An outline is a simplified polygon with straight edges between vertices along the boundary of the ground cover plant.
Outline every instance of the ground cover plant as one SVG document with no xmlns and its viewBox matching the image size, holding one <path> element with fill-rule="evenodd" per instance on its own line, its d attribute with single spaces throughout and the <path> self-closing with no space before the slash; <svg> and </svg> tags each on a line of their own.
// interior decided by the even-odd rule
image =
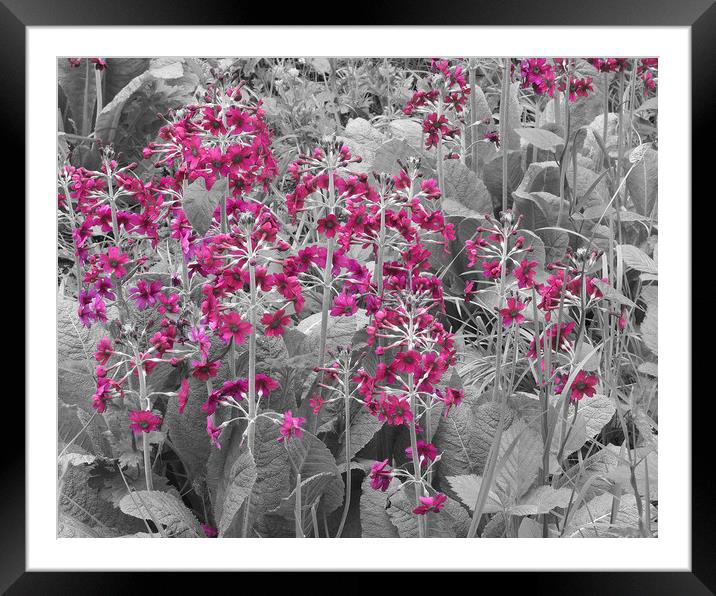
<svg viewBox="0 0 716 596">
<path fill-rule="evenodd" d="M 658 62 L 653 58 L 514 58 L 155 58 L 151 59 L 63 58 L 58 62 L 58 493 L 59 537 L 485 537 L 652 537 L 658 535 L 657 262 Z"/>
</svg>

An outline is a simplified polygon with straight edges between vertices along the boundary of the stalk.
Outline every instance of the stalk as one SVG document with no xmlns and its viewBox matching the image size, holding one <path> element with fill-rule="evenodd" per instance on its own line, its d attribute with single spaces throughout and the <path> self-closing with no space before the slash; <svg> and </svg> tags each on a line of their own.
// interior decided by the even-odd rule
<svg viewBox="0 0 716 596">
<path fill-rule="evenodd" d="M 350 379 L 350 362 L 345 366 L 344 373 L 344 389 L 345 427 L 345 440 L 344 445 L 345 453 L 346 475 L 346 493 L 344 501 L 344 507 L 336 537 L 337 538 L 341 537 L 350 507 L 352 474 L 351 473 L 351 462 L 350 421 L 350 389 L 349 385 Z"/>
<path fill-rule="evenodd" d="M 443 137 L 441 128 L 438 133 L 437 154 L 437 161 L 436 165 L 438 180 L 438 185 L 442 196 L 444 196 L 444 192 L 445 188 L 444 183 L 444 165 L 443 142 Z M 443 98 L 441 93 L 438 100 L 438 110 L 437 114 L 439 122 L 443 114 Z"/>
<path fill-rule="evenodd" d="M 467 537 L 471 538 L 475 537 L 480 519 L 495 476 L 501 440 L 504 428 L 507 397 L 506 391 L 500 395 L 500 417 L 494 439 L 491 446 L 485 471 L 478 495 L 473 516 L 471 522 Z M 502 337 L 502 322 L 498 312 L 496 318 L 497 335 L 496 346 L 496 366 L 492 400 L 497 401 L 499 387 L 501 383 Z M 507 240 L 506 236 L 502 243 L 501 272 L 499 290 L 500 307 L 501 306 L 505 285 L 505 274 L 507 254 Z"/>
<path fill-rule="evenodd" d="M 296 496 L 294 513 L 295 517 L 295 538 L 305 538 L 302 526 L 302 511 L 301 476 L 300 472 L 297 473 L 296 486 Z"/>
<path fill-rule="evenodd" d="M 252 242 L 250 233 L 247 234 L 249 275 L 250 281 L 250 306 L 249 317 L 253 330 L 248 339 L 248 393 L 247 397 L 249 408 L 248 416 L 247 443 L 248 450 L 253 456 L 254 452 L 256 411 L 257 412 L 255 379 L 256 373 L 256 310 L 257 296 L 255 270 Z M 250 499 L 246 499 L 242 531 L 242 537 L 247 537 L 249 527 Z"/>
<path fill-rule="evenodd" d="M 73 255 L 76 272 L 77 284 L 77 293 L 78 299 L 81 292 L 82 286 L 81 266 L 79 260 L 77 244 L 73 232 L 70 237 L 72 237 Z M 66 183 L 63 183 L 63 189 L 68 207 L 68 211 L 70 218 L 72 232 L 76 229 L 77 225 L 73 206 L 68 187 Z"/>
<path fill-rule="evenodd" d="M 150 401 L 147 396 L 147 391 L 145 373 L 144 369 L 140 362 L 139 350 L 135 347 L 134 351 L 139 380 L 140 400 L 140 405 L 147 411 L 151 411 L 151 406 Z M 143 432 L 142 435 L 143 460 L 145 473 L 146 485 L 148 491 L 153 491 L 153 486 L 152 467 L 151 463 L 150 452 L 151 447 L 149 443 L 148 433 Z"/>
<path fill-rule="evenodd" d="M 419 503 L 419 498 L 422 494 L 421 483 L 417 480 L 420 478 L 421 472 L 417 443 L 416 422 L 417 417 L 416 412 L 416 404 L 412 373 L 408 373 L 409 377 L 410 406 L 413 413 L 413 417 L 410 423 L 410 437 L 412 453 L 412 460 L 416 479 L 415 488 L 415 495 L 416 507 Z M 419 538 L 425 538 L 424 518 L 418 517 L 417 522 Z"/>
<path fill-rule="evenodd" d="M 96 131 L 99 124 L 100 114 L 103 108 L 102 80 L 101 70 L 95 68 L 96 103 L 96 112 L 95 129 Z"/>
<path fill-rule="evenodd" d="M 603 75 L 604 95 L 603 114 L 603 128 L 602 137 L 604 145 L 604 149 L 606 150 L 607 143 L 608 127 L 609 103 L 609 73 L 606 71 Z M 608 163 L 608 153 L 604 152 L 603 153 L 602 163 Z"/>
<path fill-rule="evenodd" d="M 507 121 L 509 117 L 509 100 L 510 80 L 511 76 L 510 69 L 510 58 L 503 58 L 503 69 L 502 90 L 500 106 L 500 142 L 502 150 L 502 212 L 506 211 L 508 207 L 508 142 Z"/>
<path fill-rule="evenodd" d="M 325 363 L 328 320 L 328 313 L 330 305 L 332 290 L 332 267 L 333 255 L 335 247 L 335 236 L 328 239 L 326 262 L 324 273 L 323 284 L 321 331 L 319 347 L 319 355 L 318 368 L 323 367 Z M 335 191 L 334 168 L 328 168 L 329 184 L 329 192 L 327 210 L 327 215 L 333 214 L 335 205 Z"/>
<path fill-rule="evenodd" d="M 477 63 L 471 61 L 469 68 L 469 83 L 471 91 L 470 98 L 471 121 L 470 132 L 471 162 L 472 168 L 475 174 L 479 177 L 479 131 L 477 123 L 477 99 L 476 95 L 477 83 Z"/>
</svg>

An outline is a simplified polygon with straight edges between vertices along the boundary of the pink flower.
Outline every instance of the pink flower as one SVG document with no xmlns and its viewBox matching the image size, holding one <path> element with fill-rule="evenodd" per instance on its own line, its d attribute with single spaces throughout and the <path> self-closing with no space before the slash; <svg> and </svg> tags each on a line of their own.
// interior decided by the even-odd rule
<svg viewBox="0 0 716 596">
<path fill-rule="evenodd" d="M 338 230 L 339 226 L 339 222 L 334 214 L 329 214 L 326 218 L 322 218 L 318 220 L 318 224 L 317 229 L 318 233 L 324 235 L 328 238 L 333 238 Z"/>
<path fill-rule="evenodd" d="M 208 416 L 206 426 L 207 430 L 211 443 L 221 450 L 221 446 L 219 442 L 219 438 L 221 434 L 222 430 L 220 427 L 214 427 L 211 416 Z"/>
<path fill-rule="evenodd" d="M 455 389 L 451 387 L 446 387 L 445 394 L 442 398 L 442 400 L 445 406 L 444 417 L 448 417 L 451 407 L 460 405 L 460 404 L 464 398 L 464 389 Z"/>
<path fill-rule="evenodd" d="M 102 365 L 106 364 L 109 359 L 113 353 L 112 345 L 110 339 L 104 335 L 97 344 L 96 349 L 97 350 L 94 355 L 95 359 L 98 363 Z"/>
<path fill-rule="evenodd" d="M 394 474 L 388 465 L 388 459 L 381 461 L 377 461 L 372 464 L 370 474 L 370 484 L 371 488 L 385 492 L 388 488 Z"/>
<path fill-rule="evenodd" d="M 413 373 L 419 372 L 422 361 L 419 353 L 414 350 L 409 350 L 406 352 L 400 352 L 396 355 L 391 367 L 396 371 L 400 372 Z"/>
<path fill-rule="evenodd" d="M 100 254 L 100 264 L 105 272 L 113 274 L 115 277 L 120 278 L 126 274 L 126 269 L 123 267 L 128 263 L 129 259 L 127 254 L 121 252 L 119 248 L 113 246 L 109 248 L 107 254 Z"/>
<path fill-rule="evenodd" d="M 418 459 L 421 466 L 427 466 L 430 461 L 434 461 L 437 456 L 437 450 L 433 444 L 427 443 L 420 438 L 417 442 Z M 405 449 L 406 456 L 409 458 L 413 458 L 413 450 L 410 446 Z"/>
<path fill-rule="evenodd" d="M 431 511 L 437 513 L 443 508 L 447 498 L 443 493 L 437 493 L 432 497 L 419 497 L 420 505 L 413 510 L 414 513 L 420 515 L 424 515 Z"/>
<path fill-rule="evenodd" d="M 148 284 L 144 279 L 140 279 L 137 283 L 137 285 L 129 290 L 130 297 L 134 300 L 139 310 L 144 310 L 147 308 L 155 305 L 159 299 L 162 286 L 161 282 L 157 280 L 152 281 Z"/>
<path fill-rule="evenodd" d="M 598 377 L 595 375 L 588 375 L 584 370 L 580 370 L 575 377 L 572 383 L 570 397 L 572 401 L 576 401 L 581 400 L 584 396 L 593 397 L 596 392 L 596 386 L 599 381 Z"/>
<path fill-rule="evenodd" d="M 272 314 L 267 312 L 261 317 L 261 322 L 265 327 L 265 336 L 280 336 L 284 334 L 284 329 L 290 322 L 290 317 L 286 316 L 284 309 L 279 309 Z"/>
<path fill-rule="evenodd" d="M 534 284 L 534 279 L 536 272 L 537 261 L 530 261 L 525 257 L 512 272 L 518 283 L 518 288 L 522 289 L 532 287 Z"/>
<path fill-rule="evenodd" d="M 177 394 L 178 398 L 178 412 L 182 414 L 186 406 L 188 400 L 189 390 L 189 383 L 187 378 L 182 379 L 180 388 Z"/>
<path fill-rule="evenodd" d="M 204 382 L 216 376 L 221 365 L 220 360 L 216 360 L 212 361 L 203 362 L 199 361 L 192 361 L 192 376 Z"/>
<path fill-rule="evenodd" d="M 504 327 L 508 327 L 514 324 L 519 325 L 525 320 L 525 316 L 520 313 L 524 310 L 526 305 L 522 302 L 515 298 L 512 297 L 507 299 L 507 307 L 500 309 L 499 313 L 502 317 Z"/>
<path fill-rule="evenodd" d="M 214 527 L 208 524 L 204 523 L 200 523 L 200 526 L 204 534 L 208 538 L 214 538 L 218 537 L 218 530 Z"/>
<path fill-rule="evenodd" d="M 491 279 L 499 279 L 501 275 L 501 267 L 500 260 L 496 259 L 491 261 L 484 261 L 480 264 L 483 270 L 483 275 Z"/>
<path fill-rule="evenodd" d="M 151 411 L 145 410 L 139 410 L 137 411 L 130 411 L 128 416 L 131 423 L 129 428 L 136 434 L 143 433 L 141 432 L 148 433 L 157 429 L 160 427 L 162 420 L 161 416 L 154 415 Z"/>
<path fill-rule="evenodd" d="M 222 340 L 227 343 L 233 339 L 235 345 L 240 345 L 246 340 L 246 336 L 252 331 L 253 327 L 249 322 L 243 320 L 238 312 L 230 312 L 229 314 L 221 316 L 220 321 L 219 334 Z"/>
<path fill-rule="evenodd" d="M 291 410 L 289 410 L 283 414 L 283 422 L 280 427 L 279 431 L 282 436 L 278 438 L 278 442 L 282 442 L 292 437 L 300 438 L 303 434 L 303 430 L 300 425 L 306 422 L 305 418 L 293 416 Z"/>
<path fill-rule="evenodd" d="M 309 401 L 310 405 L 314 414 L 318 415 L 321 411 L 322 407 L 325 403 L 325 399 L 319 394 L 313 394 Z"/>
<path fill-rule="evenodd" d="M 345 291 L 334 298 L 333 305 L 330 311 L 330 315 L 335 317 L 340 316 L 352 316 L 357 310 L 357 301 L 355 296 L 346 294 Z"/>
<path fill-rule="evenodd" d="M 255 375 L 255 387 L 257 394 L 261 397 L 268 395 L 272 391 L 279 388 L 281 383 L 264 374 L 259 373 Z"/>
</svg>

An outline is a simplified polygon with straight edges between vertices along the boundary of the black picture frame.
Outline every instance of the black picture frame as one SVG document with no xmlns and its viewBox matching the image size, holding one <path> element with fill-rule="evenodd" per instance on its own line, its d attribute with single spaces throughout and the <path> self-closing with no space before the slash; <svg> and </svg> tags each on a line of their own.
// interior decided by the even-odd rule
<svg viewBox="0 0 716 596">
<path fill-rule="evenodd" d="M 713 100 L 715 96 L 716 8 L 713 0 L 659 0 L 655 1 L 617 0 L 533 0 L 452 1 L 448 7 L 418 0 L 383 3 L 364 2 L 353 6 L 351 11 L 338 12 L 336 3 L 313 2 L 300 8 L 260 12 L 254 4 L 212 3 L 207 10 L 188 0 L 0 0 L 0 48 L 3 73 L 1 100 L 6 145 L 12 145 L 14 163 L 24 148 L 25 96 L 25 39 L 27 26 L 281 25 L 277 17 L 294 25 L 302 18 L 315 25 L 315 14 L 333 15 L 334 24 L 367 25 L 449 25 L 656 26 L 684 26 L 691 28 L 692 92 L 691 119 L 692 133 L 692 181 L 705 180 L 713 159 Z M 715 496 L 708 460 L 692 466 L 692 572 L 656 572 L 520 573 L 509 580 L 522 581 L 531 592 L 594 594 L 666 594 L 695 595 L 716 593 Z M 144 574 L 138 582 L 135 573 L 45 573 L 25 571 L 25 443 L 22 436 L 18 439 L 7 439 L 0 471 L 0 544 L 0 590 L 9 594 L 147 592 L 166 587 L 167 573 Z M 702 415 L 704 405 L 692 401 L 692 453 L 710 454 L 712 417 Z M 690 371 L 683 371 L 686 392 L 668 399 L 691 399 Z M 563 564 L 579 568 L 579 557 L 590 557 L 587 549 Z M 41 396 L 24 396 L 36 405 Z M 692 311 L 702 312 L 695 300 Z M 16 173 L 9 178 L 21 180 Z"/>
</svg>

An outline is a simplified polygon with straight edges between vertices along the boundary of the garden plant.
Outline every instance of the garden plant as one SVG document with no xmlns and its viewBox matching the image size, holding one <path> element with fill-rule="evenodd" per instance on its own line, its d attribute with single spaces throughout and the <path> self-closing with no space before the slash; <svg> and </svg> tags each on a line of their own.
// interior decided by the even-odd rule
<svg viewBox="0 0 716 596">
<path fill-rule="evenodd" d="M 75 57 L 59 59 L 57 153 L 58 537 L 553 538 L 658 536 L 657 290 L 658 286 L 658 61 L 653 58 L 119 58 Z"/>
</svg>

